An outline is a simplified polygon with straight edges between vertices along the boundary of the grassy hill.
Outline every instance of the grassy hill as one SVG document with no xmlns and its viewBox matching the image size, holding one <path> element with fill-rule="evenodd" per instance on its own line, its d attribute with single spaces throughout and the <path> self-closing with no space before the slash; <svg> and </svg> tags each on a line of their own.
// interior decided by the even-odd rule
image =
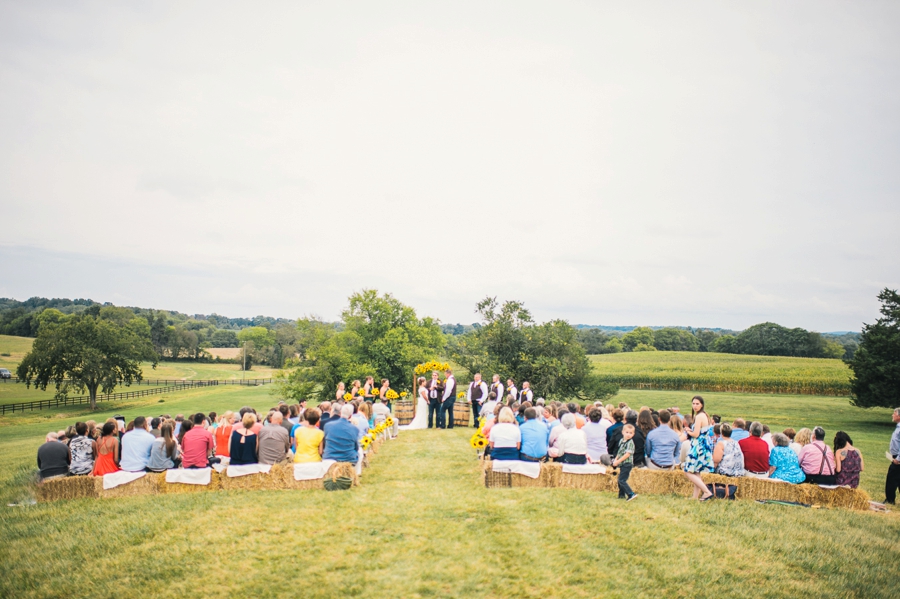
<svg viewBox="0 0 900 599">
<path fill-rule="evenodd" d="M 758 393 L 784 393 L 818 395 L 848 396 L 850 391 L 849 382 L 851 371 L 841 360 L 831 359 L 756 356 L 698 352 L 674 352 L 652 351 L 597 355 L 591 357 L 595 369 L 604 380 L 618 383 L 624 388 L 636 388 Z"/>
</svg>

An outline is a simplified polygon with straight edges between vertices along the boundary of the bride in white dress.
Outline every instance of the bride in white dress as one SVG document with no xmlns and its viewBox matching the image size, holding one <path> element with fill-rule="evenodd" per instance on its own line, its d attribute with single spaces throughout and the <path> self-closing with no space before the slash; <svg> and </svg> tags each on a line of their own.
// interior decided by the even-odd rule
<svg viewBox="0 0 900 599">
<path fill-rule="evenodd" d="M 428 391 L 424 384 L 426 378 L 420 377 L 417 382 L 418 391 L 417 394 L 417 402 L 414 419 L 407 425 L 399 427 L 402 430 L 408 430 L 423 429 L 427 428 L 428 408 L 428 404 L 427 395 Z"/>
</svg>

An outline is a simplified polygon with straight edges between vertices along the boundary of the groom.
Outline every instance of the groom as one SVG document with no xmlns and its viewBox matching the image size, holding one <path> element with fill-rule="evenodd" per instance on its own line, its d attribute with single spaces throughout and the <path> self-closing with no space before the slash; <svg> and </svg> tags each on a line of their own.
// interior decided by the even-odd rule
<svg viewBox="0 0 900 599">
<path fill-rule="evenodd" d="M 444 382 L 442 398 L 437 420 L 437 427 L 441 428 L 454 429 L 453 411 L 456 399 L 456 382 L 451 370 L 446 368 L 445 372 L 446 378 Z"/>
</svg>

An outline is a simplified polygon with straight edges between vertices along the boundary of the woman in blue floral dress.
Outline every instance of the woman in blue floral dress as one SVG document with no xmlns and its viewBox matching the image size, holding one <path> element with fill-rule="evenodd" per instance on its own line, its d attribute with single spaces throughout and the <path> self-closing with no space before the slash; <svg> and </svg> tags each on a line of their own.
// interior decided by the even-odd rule
<svg viewBox="0 0 900 599">
<path fill-rule="evenodd" d="M 714 472 L 715 468 L 713 458 L 713 442 L 711 436 L 711 420 L 705 411 L 705 402 L 701 396 L 695 396 L 692 400 L 692 409 L 693 423 L 690 429 L 684 430 L 691 442 L 689 453 L 683 467 L 685 475 L 694 487 L 693 498 L 705 501 L 713 497 L 713 495 L 703 481 L 700 474 L 706 472 Z"/>
</svg>

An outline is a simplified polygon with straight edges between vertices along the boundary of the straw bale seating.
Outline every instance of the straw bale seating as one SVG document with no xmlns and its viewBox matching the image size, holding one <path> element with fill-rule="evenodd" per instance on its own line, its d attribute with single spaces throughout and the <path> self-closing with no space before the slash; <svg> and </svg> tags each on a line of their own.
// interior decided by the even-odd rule
<svg viewBox="0 0 900 599">
<path fill-rule="evenodd" d="M 843 487 L 827 489 L 811 484 L 797 485 L 749 477 L 730 477 L 714 474 L 705 474 L 701 476 L 707 484 L 716 483 L 737 486 L 735 497 L 739 500 L 774 500 L 789 501 L 825 507 L 840 507 L 861 510 L 869 510 L 869 496 L 862 490 Z M 482 463 L 484 484 L 488 488 L 531 487 L 568 488 L 615 493 L 619 492 L 616 477 L 612 474 L 571 474 L 562 472 L 562 463 L 541 463 L 540 477 L 534 479 L 522 474 L 493 472 L 491 459 L 483 459 Z M 671 494 L 690 496 L 693 488 L 681 471 L 653 471 L 645 469 L 633 469 L 629 481 L 630 486 L 637 494 Z"/>
</svg>

